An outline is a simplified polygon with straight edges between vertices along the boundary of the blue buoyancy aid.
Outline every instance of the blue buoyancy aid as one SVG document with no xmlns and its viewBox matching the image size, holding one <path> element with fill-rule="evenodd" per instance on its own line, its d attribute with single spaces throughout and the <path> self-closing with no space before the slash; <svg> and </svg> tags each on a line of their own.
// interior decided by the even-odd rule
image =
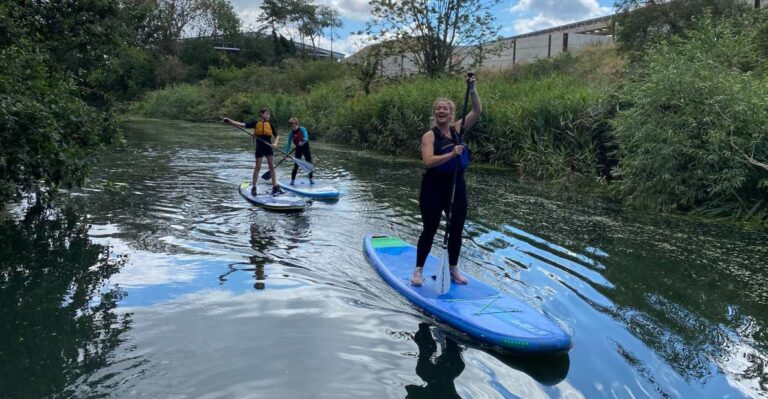
<svg viewBox="0 0 768 399">
<path fill-rule="evenodd" d="M 452 152 L 456 144 L 461 144 L 461 138 L 452 125 L 450 126 L 451 138 L 444 138 L 441 133 L 441 130 L 437 127 L 433 127 L 432 130 L 434 137 L 434 155 L 442 155 Z M 443 173 L 450 172 L 454 172 L 456 166 L 457 158 L 453 157 L 448 161 L 438 166 L 426 169 L 429 171 L 433 171 Z M 459 166 L 459 171 L 461 172 L 467 169 L 470 162 L 470 153 L 469 149 L 465 147 L 460 158 L 461 162 Z"/>
</svg>

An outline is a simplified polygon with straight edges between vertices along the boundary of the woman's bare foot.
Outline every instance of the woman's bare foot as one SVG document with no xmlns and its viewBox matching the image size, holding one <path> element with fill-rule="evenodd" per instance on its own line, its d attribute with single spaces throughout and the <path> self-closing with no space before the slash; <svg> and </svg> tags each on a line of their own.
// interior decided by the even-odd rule
<svg viewBox="0 0 768 399">
<path fill-rule="evenodd" d="M 423 284 L 423 274 L 422 276 L 423 267 L 415 267 L 412 276 L 411 284 L 415 286 L 422 286 Z"/>
<path fill-rule="evenodd" d="M 450 269 L 450 273 L 452 280 L 456 282 L 458 284 L 467 284 L 468 280 L 462 275 L 457 266 L 451 266 Z"/>
</svg>

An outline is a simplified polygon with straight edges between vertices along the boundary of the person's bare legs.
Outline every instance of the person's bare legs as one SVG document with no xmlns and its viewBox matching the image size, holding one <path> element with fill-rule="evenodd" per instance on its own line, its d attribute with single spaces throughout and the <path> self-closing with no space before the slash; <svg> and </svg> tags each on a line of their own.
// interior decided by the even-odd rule
<svg viewBox="0 0 768 399">
<path fill-rule="evenodd" d="M 266 157 L 271 177 L 272 185 L 273 187 L 277 186 L 277 179 L 275 171 L 274 158 L 271 154 Z"/>
<path fill-rule="evenodd" d="M 257 186 L 262 160 L 261 156 L 260 158 L 256 158 L 254 170 L 252 178 L 252 185 L 251 194 L 256 197 L 257 190 L 256 188 Z"/>
<path fill-rule="evenodd" d="M 273 195 L 277 194 L 282 193 L 282 191 L 278 185 L 277 180 L 274 162 L 274 158 L 272 155 L 268 155 L 270 156 L 267 156 L 267 161 L 269 169 L 271 174 L 272 188 L 273 188 L 272 193 Z"/>
</svg>

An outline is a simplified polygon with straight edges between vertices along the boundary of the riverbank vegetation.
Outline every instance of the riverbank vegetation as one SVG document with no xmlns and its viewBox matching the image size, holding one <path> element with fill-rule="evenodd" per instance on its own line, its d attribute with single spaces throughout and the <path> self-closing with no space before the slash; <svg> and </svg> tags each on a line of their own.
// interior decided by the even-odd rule
<svg viewBox="0 0 768 399">
<path fill-rule="evenodd" d="M 179 20 L 172 25 L 161 21 L 160 15 L 181 15 L 182 10 L 162 9 L 175 2 L 99 1 L 105 9 L 98 14 L 115 28 L 106 36 L 99 30 L 106 22 L 100 19 L 87 29 L 75 29 L 68 15 L 96 11 L 72 1 L 70 13 L 42 2 L 0 6 L 2 50 L 0 133 L 0 201 L 29 192 L 41 194 L 84 181 L 91 160 L 102 146 L 120 141 L 117 116 L 128 99 L 132 101 L 128 112 L 149 117 L 214 122 L 226 116 L 241 120 L 255 117 L 260 106 L 269 105 L 278 125 L 297 115 L 315 138 L 416 158 L 420 135 L 429 128 L 430 105 L 436 97 L 448 96 L 460 103 L 463 98 L 463 74 L 453 68 L 399 78 L 386 78 L 370 73 L 377 52 L 360 64 L 308 59 L 287 39 L 275 33 L 280 26 L 307 24 L 299 39 L 313 43 L 326 27 L 339 25 L 332 12 L 322 22 L 300 15 L 305 8 L 288 9 L 279 1 L 264 3 L 265 34 L 245 35 L 227 0 L 182 2 L 207 4 L 205 24 Z M 521 177 L 588 184 L 599 182 L 628 205 L 658 211 L 679 211 L 768 222 L 768 112 L 768 17 L 765 10 L 754 10 L 741 0 L 693 0 L 652 5 L 640 0 L 618 1 L 616 45 L 596 47 L 502 70 L 480 70 L 479 90 L 485 107 L 484 117 L 466 138 L 476 161 L 514 168 Z M 241 48 L 236 54 L 213 50 L 220 43 Z M 48 24 L 40 24 L 33 15 L 46 15 Z"/>
<path fill-rule="evenodd" d="M 766 13 L 732 5 L 728 9 L 721 0 L 714 9 L 701 1 L 698 14 L 686 8 L 685 26 L 672 34 L 649 35 L 641 42 L 636 31 L 670 32 L 657 17 L 633 24 L 617 36 L 627 38 L 628 43 L 591 48 L 575 55 L 569 53 L 502 71 L 482 71 L 479 88 L 486 109 L 481 121 L 466 138 L 476 161 L 513 167 L 525 178 L 607 182 L 606 188 L 627 203 L 637 207 L 661 211 L 680 211 L 763 221 L 768 220 L 768 183 L 766 131 L 768 94 L 767 88 Z M 367 96 L 354 66 L 345 64 L 331 70 L 322 62 L 250 68 L 247 74 L 234 70 L 212 70 L 208 80 L 152 93 L 134 109 L 146 116 L 214 121 L 225 115 L 241 119 L 252 117 L 263 103 L 273 108 L 273 118 L 280 123 L 293 115 L 298 115 L 316 138 L 415 157 L 420 136 L 429 126 L 429 105 L 436 97 L 447 96 L 460 101 L 463 97 L 462 77 L 432 79 L 421 75 L 375 82 Z M 185 108 L 191 97 L 205 103 Z M 206 95 L 187 94 L 199 90 Z"/>
<path fill-rule="evenodd" d="M 90 168 L 104 147 L 120 142 L 119 121 L 126 101 L 136 99 L 148 91 L 165 88 L 181 82 L 196 82 L 209 76 L 209 69 L 231 67 L 245 68 L 251 64 L 268 65 L 281 63 L 284 59 L 302 57 L 290 39 L 269 31 L 244 34 L 237 16 L 228 0 L 65 0 L 2 2 L 0 6 L 0 208 L 9 201 L 23 197 L 45 203 L 53 198 L 58 189 L 81 185 L 87 177 Z M 336 14 L 304 1 L 291 4 L 302 5 L 295 15 L 322 15 L 323 18 L 304 18 L 302 32 L 296 39 L 313 43 L 326 27 L 338 23 Z M 219 52 L 216 48 L 240 48 L 237 53 Z M 202 91 L 187 94 L 202 95 Z"/>
</svg>

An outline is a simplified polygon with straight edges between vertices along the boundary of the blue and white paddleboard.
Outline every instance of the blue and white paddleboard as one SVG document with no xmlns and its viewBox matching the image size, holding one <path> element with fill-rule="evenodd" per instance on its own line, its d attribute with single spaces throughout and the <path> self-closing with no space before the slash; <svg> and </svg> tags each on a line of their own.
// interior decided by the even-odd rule
<svg viewBox="0 0 768 399">
<path fill-rule="evenodd" d="M 416 306 L 450 326 L 482 342 L 500 347 L 506 351 L 529 354 L 538 354 L 567 352 L 572 346 L 571 337 L 554 322 L 523 301 L 499 291 L 465 274 L 469 284 L 463 285 L 452 283 L 448 292 L 442 295 L 438 293 L 436 279 L 433 278 L 440 266 L 440 261 L 432 255 L 428 257 L 423 273 L 425 283 L 421 286 L 414 286 L 410 283 L 416 257 L 416 248 L 397 237 L 368 235 L 364 241 L 364 251 L 367 258 L 384 280 Z"/>
<path fill-rule="evenodd" d="M 282 179 L 278 181 L 278 183 L 282 189 L 307 197 L 321 199 L 335 199 L 339 197 L 339 192 L 335 187 L 320 183 L 310 184 L 309 179 L 303 178 L 299 178 L 295 180 L 294 184 L 290 184 L 290 179 Z"/>
<path fill-rule="evenodd" d="M 255 197 L 251 195 L 251 189 L 252 185 L 248 182 L 244 182 L 239 186 L 239 191 L 242 196 L 250 202 L 256 205 L 272 211 L 283 211 L 287 212 L 292 211 L 302 211 L 308 206 L 307 202 L 301 198 L 289 195 L 283 195 L 273 196 L 267 193 L 259 194 Z"/>
</svg>

